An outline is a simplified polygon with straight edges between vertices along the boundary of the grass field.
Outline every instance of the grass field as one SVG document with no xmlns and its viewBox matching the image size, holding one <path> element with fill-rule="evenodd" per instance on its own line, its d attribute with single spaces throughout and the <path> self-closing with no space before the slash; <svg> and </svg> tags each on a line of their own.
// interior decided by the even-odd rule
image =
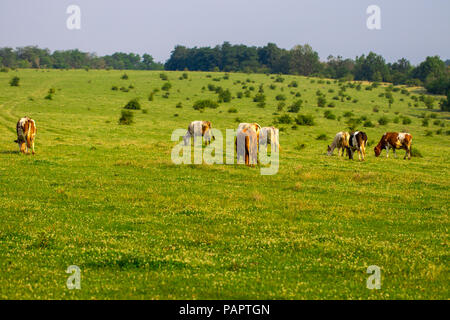
<svg viewBox="0 0 450 320">
<path fill-rule="evenodd" d="M 153 101 L 147 101 L 151 91 L 164 85 L 159 72 L 127 71 L 128 80 L 120 79 L 124 71 L 46 70 L 19 70 L 0 74 L 0 299 L 389 299 L 449 299 L 449 254 L 450 114 L 427 109 L 410 98 L 422 94 L 418 88 L 408 88 L 410 95 L 394 92 L 394 104 L 389 108 L 382 86 L 371 90 L 346 88 L 350 100 L 332 100 L 339 93 L 339 82 L 283 75 L 284 82 L 275 82 L 277 76 L 258 74 L 232 74 L 188 72 L 188 79 L 181 79 L 183 72 L 164 72 L 172 85 L 168 99 L 163 91 L 155 92 Z M 282 149 L 278 174 L 262 177 L 260 169 L 234 165 L 176 165 L 171 162 L 171 132 L 177 128 L 186 128 L 191 120 L 210 120 L 217 129 L 236 128 L 239 121 L 271 125 L 297 99 L 304 100 L 299 114 L 314 115 L 316 125 L 278 124 Z M 326 150 L 336 132 L 347 129 L 345 113 L 351 111 L 357 117 L 366 116 L 376 127 L 357 127 L 368 134 L 369 144 L 366 162 L 326 156 Z M 413 134 L 413 148 L 423 154 L 408 161 L 403 160 L 404 150 L 398 152 L 398 158 L 374 157 L 373 148 L 385 131 L 404 131 Z M 15 132 L 16 121 L 27 114 L 37 123 L 36 156 L 19 155 Z M 193 109 L 194 101 L 207 98 L 217 100 L 217 93 L 208 90 L 208 84 L 230 89 L 233 99 L 216 109 L 207 109 L 202 113 Z M 146 112 L 134 111 L 134 125 L 117 125 L 121 110 L 128 101 L 137 96 Z M 65 270 L 71 264 L 81 268 L 81 290 L 67 290 Z M 380 290 L 366 289 L 367 268 L 370 264 L 381 267 L 382 286 Z M 318 88 L 335 107 L 318 108 L 316 92 Z M 267 105 L 261 109 L 253 99 L 262 83 Z M 278 112 L 276 95 L 284 94 L 286 106 Z M 13 76 L 20 76 L 20 87 L 11 87 L 8 83 Z M 327 109 L 337 116 L 336 120 L 325 119 L 323 114 Z M 112 86 L 127 87 L 134 86 L 129 92 L 111 90 Z M 252 86 L 249 97 L 236 98 L 237 92 L 244 92 Z M 377 120 L 385 115 L 391 122 L 381 127 Z M 56 89 L 52 100 L 45 99 L 50 88 Z M 411 124 L 403 124 L 403 115 L 412 120 Z M 427 127 L 422 126 L 423 116 L 429 119 Z M 299 87 L 287 87 L 295 79 Z M 316 139 L 322 134 L 326 135 L 325 140 Z M 236 107 L 237 113 L 227 111 Z"/>
</svg>

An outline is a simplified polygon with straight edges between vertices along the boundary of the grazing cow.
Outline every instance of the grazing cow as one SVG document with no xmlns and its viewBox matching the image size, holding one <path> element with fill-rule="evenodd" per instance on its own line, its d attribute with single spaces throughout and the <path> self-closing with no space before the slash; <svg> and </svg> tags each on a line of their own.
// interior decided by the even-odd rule
<svg viewBox="0 0 450 320">
<path fill-rule="evenodd" d="M 18 143 L 20 152 L 23 153 L 29 154 L 29 149 L 32 148 L 32 154 L 35 155 L 35 147 L 34 149 L 35 138 L 37 131 L 35 121 L 28 117 L 23 117 L 18 121 L 16 126 L 17 138 L 16 143 Z"/>
<path fill-rule="evenodd" d="M 252 128 L 256 133 L 259 140 L 260 129 L 261 131 L 261 126 L 257 123 L 240 123 L 237 130 L 238 132 L 241 131 L 246 128 Z"/>
<path fill-rule="evenodd" d="M 257 156 L 258 148 L 258 139 L 257 132 L 251 127 L 247 127 L 238 131 L 236 137 L 235 143 L 236 147 L 237 160 L 238 164 L 241 158 L 245 158 L 245 163 L 247 166 L 254 165 L 258 163 L 258 154 Z"/>
<path fill-rule="evenodd" d="M 353 155 L 354 151 L 357 151 L 358 153 L 359 160 L 365 161 L 365 149 L 367 142 L 367 136 L 364 132 L 358 131 L 357 131 L 350 134 L 349 142 L 349 146 L 347 149 L 349 157 L 349 159 L 353 159 Z"/>
<path fill-rule="evenodd" d="M 279 144 L 279 129 L 278 129 L 274 127 L 262 127 L 260 131 L 260 135 L 259 137 L 261 144 L 267 146 L 267 144 L 273 144 L 276 152 L 281 148 Z"/>
<path fill-rule="evenodd" d="M 411 159 L 411 151 L 412 135 L 408 133 L 400 132 L 402 133 L 394 132 L 386 132 L 382 137 L 380 141 L 374 149 L 376 158 L 378 157 L 383 149 L 386 149 L 386 157 L 388 157 L 389 148 L 393 148 L 394 156 L 397 157 L 395 153 L 396 149 L 405 149 L 406 151 L 404 158 L 405 160 L 407 155 L 409 160 Z"/>
<path fill-rule="evenodd" d="M 348 132 L 343 132 L 341 131 L 336 134 L 334 139 L 331 145 L 332 146 L 328 145 L 328 156 L 332 155 L 335 148 L 339 149 L 338 150 L 338 155 L 344 156 L 344 152 L 348 149 L 349 145 L 349 141 L 350 135 Z"/>
<path fill-rule="evenodd" d="M 188 145 L 191 138 L 192 137 L 194 138 L 194 142 L 195 142 L 197 137 L 201 136 L 205 138 L 205 144 L 207 145 L 211 143 L 211 136 L 214 141 L 215 139 L 211 132 L 212 127 L 212 123 L 209 121 L 194 121 L 189 124 L 187 132 L 183 138 L 184 140 L 184 145 Z"/>
</svg>

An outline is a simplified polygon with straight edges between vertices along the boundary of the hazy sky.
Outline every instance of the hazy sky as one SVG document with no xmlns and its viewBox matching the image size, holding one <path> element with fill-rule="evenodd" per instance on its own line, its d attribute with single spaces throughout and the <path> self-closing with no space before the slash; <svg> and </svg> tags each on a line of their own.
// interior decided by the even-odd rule
<svg viewBox="0 0 450 320">
<path fill-rule="evenodd" d="M 120 51 L 124 52 L 149 53 L 159 62 L 168 58 L 175 45 L 196 46 L 213 46 L 228 41 L 232 43 L 260 46 L 272 41 L 281 47 L 289 49 L 295 45 L 309 43 L 324 61 L 329 54 L 352 58 L 371 51 L 381 54 L 390 62 L 405 57 L 415 64 L 423 60 L 427 55 L 439 55 L 443 60 L 450 59 L 450 0 L 444 0 L 240 0 L 129 0 L 123 1 L 107 0 L 0 0 L 0 47 L 34 45 L 52 50 L 76 48 L 102 55 Z M 381 30 L 368 30 L 366 26 L 366 8 L 373 3 L 381 8 Z M 66 10 L 73 3 L 81 8 L 81 30 L 69 30 L 66 26 L 67 15 Z"/>
</svg>

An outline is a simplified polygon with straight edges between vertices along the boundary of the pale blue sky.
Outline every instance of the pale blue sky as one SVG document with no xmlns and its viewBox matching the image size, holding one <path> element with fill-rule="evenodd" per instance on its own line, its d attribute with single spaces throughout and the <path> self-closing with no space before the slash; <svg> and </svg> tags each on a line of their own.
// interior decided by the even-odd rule
<svg viewBox="0 0 450 320">
<path fill-rule="evenodd" d="M 309 43 L 319 54 L 323 61 L 330 54 L 353 58 L 358 55 L 372 51 L 382 54 L 389 62 L 405 57 L 415 64 L 423 60 L 427 55 L 439 55 L 443 60 L 450 59 L 450 0 L 442 0 L 262 0 L 167 0 L 163 1 L 149 0 L 0 0 L 0 47 L 8 46 L 13 47 L 29 45 L 36 45 L 53 50 L 77 48 L 102 55 L 120 51 L 124 52 L 149 53 L 158 61 L 166 61 L 175 45 L 196 46 L 212 46 L 228 41 L 232 43 L 262 46 L 271 41 L 281 47 L 289 49 L 295 45 Z M 66 9 L 71 3 L 81 7 L 81 30 L 70 31 L 66 27 Z M 373 3 L 381 8 L 381 30 L 367 30 L 366 25 L 366 8 Z"/>
</svg>

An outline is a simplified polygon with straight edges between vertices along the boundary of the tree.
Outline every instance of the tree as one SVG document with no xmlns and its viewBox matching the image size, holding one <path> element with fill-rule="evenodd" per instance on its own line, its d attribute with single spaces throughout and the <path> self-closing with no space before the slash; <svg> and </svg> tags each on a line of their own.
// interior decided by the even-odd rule
<svg viewBox="0 0 450 320">
<path fill-rule="evenodd" d="M 424 82 L 431 76 L 431 77 L 435 78 L 439 78 L 445 74 L 446 70 L 445 63 L 441 60 L 439 56 L 434 56 L 432 57 L 428 56 L 425 61 L 421 63 L 418 67 L 414 69 L 412 74 L 413 78 L 417 78 Z"/>
<path fill-rule="evenodd" d="M 290 57 L 289 68 L 290 73 L 308 76 L 314 73 L 318 73 L 321 69 L 321 65 L 319 59 L 318 53 L 314 51 L 310 45 L 306 44 L 305 46 L 297 45 L 290 51 Z"/>
<path fill-rule="evenodd" d="M 384 58 L 380 55 L 370 52 L 367 56 L 363 55 L 361 57 L 357 57 L 355 63 L 355 80 L 381 81 L 389 81 L 390 77 L 389 69 L 385 62 Z"/>
</svg>

